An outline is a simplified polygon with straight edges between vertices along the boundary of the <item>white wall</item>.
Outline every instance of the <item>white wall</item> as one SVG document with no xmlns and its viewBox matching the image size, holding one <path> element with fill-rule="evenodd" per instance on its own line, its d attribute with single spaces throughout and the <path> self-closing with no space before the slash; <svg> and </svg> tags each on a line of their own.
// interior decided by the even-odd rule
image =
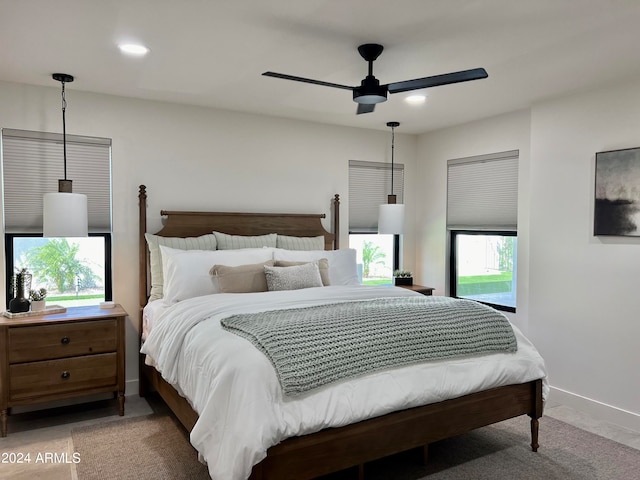
<svg viewBox="0 0 640 480">
<path fill-rule="evenodd" d="M 348 161 L 351 159 L 390 162 L 390 132 L 384 129 L 387 119 L 381 119 L 381 131 L 339 127 L 210 109 L 79 92 L 67 87 L 67 133 L 112 138 L 113 203 L 114 300 L 122 304 L 130 315 L 127 331 L 127 364 L 128 394 L 136 393 L 138 328 L 138 213 L 137 194 L 140 183 L 147 185 L 149 230 L 156 231 L 161 226 L 160 209 L 326 213 L 330 215 L 330 201 L 335 193 L 341 194 L 341 247 L 348 247 Z M 44 88 L 0 82 L 0 127 L 55 132 L 62 132 L 59 88 Z M 407 180 L 415 176 L 416 136 L 396 134 L 396 161 L 405 164 Z M 409 220 L 404 243 L 404 266 L 412 270 L 415 262 L 413 221 Z M 408 181 L 405 198 L 408 219 L 414 218 L 415 192 Z M 331 229 L 329 217 L 324 228 Z"/>
<path fill-rule="evenodd" d="M 564 403 L 602 419 L 640 430 L 640 348 L 640 297 L 638 291 L 640 268 L 640 238 L 621 237 L 605 238 L 593 236 L 595 152 L 640 146 L 640 83 L 617 85 L 546 102 L 531 109 L 422 135 L 418 144 L 418 177 L 421 184 L 417 215 L 417 264 L 427 283 L 442 291 L 446 284 L 446 242 L 445 219 L 446 193 L 446 160 L 513 149 L 520 149 L 518 264 L 518 311 L 512 318 L 534 342 L 545 359 L 552 388 L 551 400 Z"/>
<path fill-rule="evenodd" d="M 557 397 L 566 403 L 570 401 L 619 423 L 640 430 L 640 347 L 640 296 L 638 292 L 640 269 L 640 237 L 593 237 L 593 219 L 596 152 L 640 146 L 640 82 L 587 92 L 538 105 L 532 113 L 530 276 L 530 321 L 531 335 L 549 365 L 551 383 L 557 390 Z"/>
</svg>

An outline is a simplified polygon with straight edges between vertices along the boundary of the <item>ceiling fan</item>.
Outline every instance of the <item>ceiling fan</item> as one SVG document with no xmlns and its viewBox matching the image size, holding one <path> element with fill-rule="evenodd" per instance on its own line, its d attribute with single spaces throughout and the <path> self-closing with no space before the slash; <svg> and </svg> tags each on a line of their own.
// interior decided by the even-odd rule
<svg viewBox="0 0 640 480">
<path fill-rule="evenodd" d="M 383 51 L 383 46 L 378 44 L 363 44 L 358 47 L 358 51 L 364 60 L 368 62 L 368 75 L 362 80 L 360 85 L 355 87 L 284 74 L 267 71 L 261 75 L 348 90 L 353 91 L 353 100 L 358 103 L 357 114 L 369 113 L 373 112 L 376 104 L 386 101 L 388 93 L 397 93 L 437 86 L 487 78 L 488 75 L 484 68 L 479 68 L 392 83 L 381 85 L 379 81 L 373 74 L 373 63 Z"/>
</svg>

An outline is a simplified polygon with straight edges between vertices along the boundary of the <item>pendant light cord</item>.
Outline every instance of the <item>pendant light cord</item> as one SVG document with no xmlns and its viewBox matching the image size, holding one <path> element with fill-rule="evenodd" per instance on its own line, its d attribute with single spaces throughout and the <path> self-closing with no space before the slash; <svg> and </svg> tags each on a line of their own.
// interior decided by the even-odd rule
<svg viewBox="0 0 640 480">
<path fill-rule="evenodd" d="M 395 127 L 392 126 L 392 135 L 391 156 L 391 195 L 393 195 L 394 177 L 394 155 L 395 133 Z"/>
<path fill-rule="evenodd" d="M 61 81 L 62 87 L 62 113 L 63 135 L 63 148 L 64 170 L 64 180 L 67 181 L 67 163 L 66 140 L 66 122 L 65 115 L 67 103 L 66 104 L 65 87 L 65 81 L 63 80 Z"/>
</svg>

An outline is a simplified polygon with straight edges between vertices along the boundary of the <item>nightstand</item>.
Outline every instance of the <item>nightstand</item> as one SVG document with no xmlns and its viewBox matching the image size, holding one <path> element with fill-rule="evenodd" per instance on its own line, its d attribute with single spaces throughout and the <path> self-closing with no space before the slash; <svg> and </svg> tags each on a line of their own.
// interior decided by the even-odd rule
<svg viewBox="0 0 640 480">
<path fill-rule="evenodd" d="M 434 289 L 435 288 L 418 285 L 414 285 L 396 285 L 399 287 L 408 289 L 419 293 L 423 295 L 430 296 L 431 296 Z"/>
<path fill-rule="evenodd" d="M 13 407 L 112 391 L 118 399 L 118 414 L 124 416 L 125 370 L 125 337 L 124 320 L 128 313 L 119 305 L 109 309 L 101 309 L 97 306 L 71 307 L 64 313 L 10 319 L 0 316 L 0 413 L 2 438 L 7 435 L 7 424 L 9 409 Z"/>
</svg>

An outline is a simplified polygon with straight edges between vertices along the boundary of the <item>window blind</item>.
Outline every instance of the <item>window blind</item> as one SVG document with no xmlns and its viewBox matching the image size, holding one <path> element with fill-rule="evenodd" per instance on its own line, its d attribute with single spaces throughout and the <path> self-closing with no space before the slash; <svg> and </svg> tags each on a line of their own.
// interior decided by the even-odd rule
<svg viewBox="0 0 640 480">
<path fill-rule="evenodd" d="M 4 223 L 6 233 L 42 233 L 43 217 L 43 194 L 58 191 L 58 179 L 64 179 L 64 164 L 62 135 L 58 134 L 8 129 L 2 129 L 2 148 Z M 111 139 L 102 138 L 67 135 L 67 179 L 73 180 L 73 192 L 88 195 L 89 232 L 109 233 L 111 229 Z"/>
<path fill-rule="evenodd" d="M 447 193 L 447 228 L 454 229 L 517 231 L 518 179 L 518 163 L 519 151 L 511 151 L 452 160 L 448 160 Z"/>
<path fill-rule="evenodd" d="M 378 225 L 378 205 L 387 203 L 387 197 L 391 192 L 391 164 L 387 163 L 351 160 L 349 164 L 349 233 L 377 233 Z M 397 203 L 403 203 L 404 177 L 404 164 L 394 163 L 393 193 L 397 196 Z"/>
</svg>

